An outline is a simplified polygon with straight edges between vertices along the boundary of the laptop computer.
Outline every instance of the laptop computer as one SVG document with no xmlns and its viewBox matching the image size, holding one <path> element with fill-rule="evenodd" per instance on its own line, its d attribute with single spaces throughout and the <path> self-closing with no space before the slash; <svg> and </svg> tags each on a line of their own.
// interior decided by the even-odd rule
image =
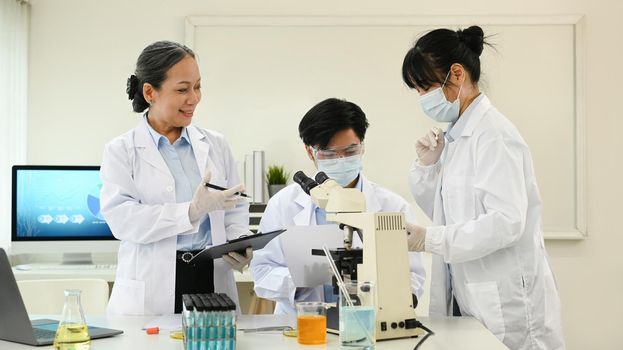
<svg viewBox="0 0 623 350">
<path fill-rule="evenodd" d="M 53 344 L 54 338 L 59 321 L 50 319 L 30 320 L 29 318 L 9 262 L 8 257 L 4 249 L 0 248 L 0 340 L 3 340 L 25 344 L 38 346 L 49 345 Z M 110 329 L 88 326 L 89 334 L 92 339 L 114 336 L 124 332 L 120 330 Z"/>
</svg>

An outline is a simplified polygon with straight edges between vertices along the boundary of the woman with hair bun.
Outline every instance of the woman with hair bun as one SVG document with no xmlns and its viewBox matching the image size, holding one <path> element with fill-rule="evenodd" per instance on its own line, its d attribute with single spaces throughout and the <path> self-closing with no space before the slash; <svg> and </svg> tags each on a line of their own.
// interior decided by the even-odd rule
<svg viewBox="0 0 623 350">
<path fill-rule="evenodd" d="M 128 78 L 126 90 L 134 111 L 143 114 L 135 128 L 109 142 L 105 147 L 101 169 L 102 186 L 101 197 L 101 210 L 115 237 L 121 241 L 118 256 L 118 269 L 108 308 L 108 315 L 152 315 L 178 313 L 182 310 L 181 294 L 223 292 L 237 303 L 238 297 L 232 269 L 241 270 L 252 259 L 252 251 L 249 247 L 244 255 L 233 252 L 218 260 L 195 259 L 198 254 L 208 246 L 221 244 L 248 233 L 248 205 L 235 194 L 244 191 L 230 148 L 222 135 L 213 131 L 199 128 L 191 123 L 196 108 L 201 99 L 201 78 L 195 54 L 186 46 L 171 41 L 160 41 L 147 46 L 138 57 L 135 73 Z M 230 189 L 225 191 L 211 190 L 206 186 L 207 182 Z"/>
<path fill-rule="evenodd" d="M 430 313 L 434 315 L 463 315 L 475 317 L 510 349 L 564 349 L 559 296 L 553 274 L 547 258 L 541 225 L 542 207 L 529 148 L 515 126 L 494 107 L 486 95 L 480 91 L 478 84 L 480 77 L 480 58 L 485 42 L 483 30 L 476 25 L 463 30 L 436 29 L 422 36 L 406 54 L 402 69 L 404 83 L 420 94 L 420 104 L 425 114 L 437 122 L 450 123 L 446 132 L 434 127 L 416 142 L 417 159 L 410 170 L 409 183 L 417 203 L 433 221 L 432 226 L 407 225 L 409 250 L 433 253 Z"/>
</svg>

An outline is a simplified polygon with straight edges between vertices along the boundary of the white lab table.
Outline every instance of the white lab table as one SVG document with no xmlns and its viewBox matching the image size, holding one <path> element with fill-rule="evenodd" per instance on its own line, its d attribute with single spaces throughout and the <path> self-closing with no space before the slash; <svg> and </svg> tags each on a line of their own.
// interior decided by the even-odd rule
<svg viewBox="0 0 623 350">
<path fill-rule="evenodd" d="M 476 320 L 468 317 L 455 317 L 433 318 L 421 317 L 420 321 L 435 332 L 434 336 L 429 337 L 419 349 L 426 350 L 454 350 L 458 349 L 467 350 L 473 349 L 482 350 L 508 349 L 499 340 Z M 124 330 L 124 334 L 109 338 L 93 340 L 91 344 L 91 349 L 112 349 L 121 350 L 125 349 L 174 350 L 183 350 L 183 341 L 171 339 L 168 331 L 163 331 L 158 335 L 148 335 L 141 329 L 145 324 L 153 320 L 154 316 L 133 316 L 115 317 L 93 316 L 86 319 L 90 325 L 119 329 Z M 289 349 L 339 349 L 338 335 L 327 334 L 328 343 L 323 345 L 298 345 L 296 338 L 283 336 L 280 332 L 246 333 L 238 331 L 236 349 L 270 350 Z M 409 339 L 378 341 L 375 349 L 412 350 L 420 338 Z M 285 324 L 292 323 L 292 319 L 270 315 L 242 315 L 240 321 L 252 322 L 260 324 L 277 320 Z M 0 350 L 6 350 L 35 349 L 34 347 L 4 341 L 0 341 Z M 44 315 L 36 318 L 55 318 L 48 315 Z M 54 349 L 50 346 L 36 349 Z"/>
</svg>

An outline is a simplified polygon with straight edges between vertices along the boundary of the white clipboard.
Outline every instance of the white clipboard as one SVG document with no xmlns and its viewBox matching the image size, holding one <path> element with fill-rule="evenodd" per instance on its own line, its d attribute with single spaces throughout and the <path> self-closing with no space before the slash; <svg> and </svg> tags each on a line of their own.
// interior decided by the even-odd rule
<svg viewBox="0 0 623 350">
<path fill-rule="evenodd" d="M 331 284 L 331 279 L 332 275 L 329 264 L 325 256 L 316 256 L 311 254 L 312 249 L 322 249 L 324 244 L 330 249 L 343 247 L 344 232 L 335 224 L 328 225 L 302 226 L 290 226 L 280 237 L 285 260 L 288 267 L 294 283 L 296 287 L 314 287 L 324 284 Z"/>
</svg>

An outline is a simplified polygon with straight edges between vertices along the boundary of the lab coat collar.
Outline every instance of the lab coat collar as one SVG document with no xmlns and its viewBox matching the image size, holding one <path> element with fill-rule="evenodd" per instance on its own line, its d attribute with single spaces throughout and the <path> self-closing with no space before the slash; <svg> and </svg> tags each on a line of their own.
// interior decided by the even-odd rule
<svg viewBox="0 0 623 350">
<path fill-rule="evenodd" d="M 482 92 L 472 103 L 455 123 L 449 127 L 446 136 L 450 142 L 452 142 L 460 137 L 471 136 L 476 126 L 484 116 L 487 111 L 491 108 L 491 103 L 487 96 Z"/>
<path fill-rule="evenodd" d="M 135 129 L 135 148 L 137 148 L 139 155 L 148 162 L 160 170 L 170 174 L 170 170 L 164 161 L 151 134 L 146 120 L 142 119 Z M 205 140 L 207 136 L 200 132 L 198 128 L 191 124 L 186 129 L 188 137 L 192 146 L 196 161 L 202 177 L 205 175 L 210 146 Z"/>
<path fill-rule="evenodd" d="M 157 148 L 148 129 L 147 123 L 143 120 L 141 120 L 135 129 L 134 135 L 134 144 L 139 156 L 156 168 L 170 175 L 170 171 L 163 158 Z"/>
<path fill-rule="evenodd" d="M 208 157 L 210 148 L 210 144 L 205 141 L 206 135 L 200 132 L 198 128 L 191 124 L 186 128 L 192 145 L 193 150 L 202 178 L 205 176 L 205 171 L 207 164 Z"/>
<path fill-rule="evenodd" d="M 380 212 L 382 209 L 381 205 L 378 200 L 378 196 L 376 196 L 376 193 L 372 183 L 361 173 L 360 173 L 362 184 L 362 191 L 366 199 L 366 212 Z"/>
<path fill-rule="evenodd" d="M 165 142 L 169 143 L 169 141 L 165 136 L 161 134 L 152 127 L 149 123 L 147 119 L 147 113 L 145 113 L 143 117 L 143 120 L 146 125 L 149 132 L 153 140 L 157 147 L 159 147 L 160 143 L 161 142 Z M 190 143 L 189 137 L 188 135 L 187 128 L 183 127 L 182 130 L 180 137 L 178 140 L 181 139 L 185 140 L 186 142 Z"/>
<path fill-rule="evenodd" d="M 294 224 L 298 226 L 306 226 L 311 222 L 312 210 L 314 206 L 310 196 L 303 191 L 303 190 L 299 188 L 299 192 L 297 196 L 294 201 L 302 209 L 293 217 Z"/>
<path fill-rule="evenodd" d="M 301 211 L 296 214 L 293 219 L 295 225 L 309 225 L 310 222 L 314 213 L 315 206 L 310 196 L 303 191 L 301 189 L 294 202 L 301 207 Z M 366 212 L 377 212 L 381 211 L 381 207 L 372 184 L 361 172 L 360 174 L 361 188 L 366 200 Z"/>
</svg>

